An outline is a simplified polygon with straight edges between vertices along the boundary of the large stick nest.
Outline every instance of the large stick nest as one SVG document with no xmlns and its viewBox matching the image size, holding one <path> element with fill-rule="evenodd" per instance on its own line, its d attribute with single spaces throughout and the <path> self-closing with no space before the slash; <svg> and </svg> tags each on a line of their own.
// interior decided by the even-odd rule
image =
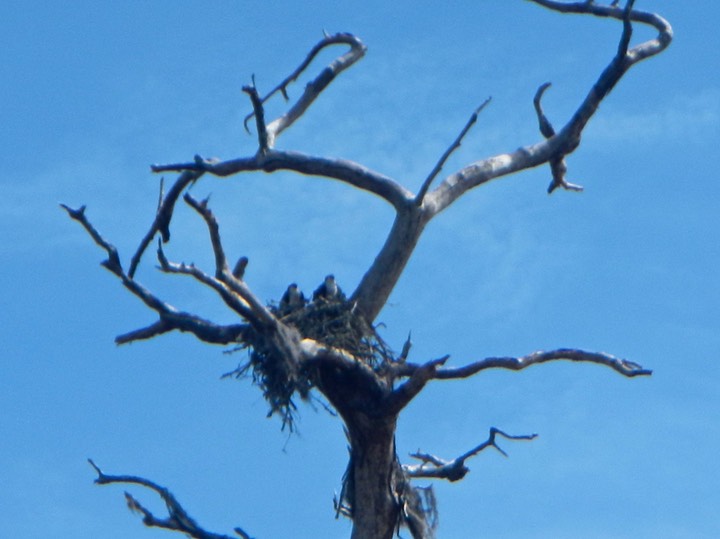
<svg viewBox="0 0 720 539">
<path fill-rule="evenodd" d="M 355 311 L 354 305 L 344 301 L 326 302 L 318 302 L 284 313 L 277 307 L 271 304 L 270 309 L 285 324 L 298 330 L 302 338 L 309 338 L 331 347 L 344 350 L 377 371 L 394 361 L 393 353 L 371 325 Z M 248 331 L 243 337 L 243 341 L 236 349 L 249 349 L 249 358 L 236 369 L 225 376 L 243 377 L 251 373 L 254 383 L 260 387 L 270 406 L 268 416 L 278 413 L 283 421 L 283 429 L 287 426 L 292 430 L 294 425 L 294 417 L 297 407 L 293 399 L 296 392 L 304 400 L 310 400 L 310 390 L 316 386 L 313 371 L 298 363 L 295 359 L 288 357 L 267 341 L 266 337 L 255 331 Z"/>
</svg>

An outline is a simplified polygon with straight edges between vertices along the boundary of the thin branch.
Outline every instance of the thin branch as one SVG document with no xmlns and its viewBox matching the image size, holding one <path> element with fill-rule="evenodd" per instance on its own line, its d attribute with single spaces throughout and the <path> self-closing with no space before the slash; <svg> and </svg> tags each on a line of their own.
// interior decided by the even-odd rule
<svg viewBox="0 0 720 539">
<path fill-rule="evenodd" d="M 219 226 L 215 217 L 207 205 L 207 200 L 199 202 L 187 193 L 184 198 L 187 203 L 200 214 L 208 227 L 216 265 L 214 282 L 222 285 L 222 289 L 231 291 L 242 299 L 249 307 L 250 311 L 245 310 L 247 314 L 240 314 L 253 322 L 271 326 L 276 324 L 277 320 L 267 307 L 253 294 L 243 280 L 236 277 L 234 273 L 230 271 L 219 234 Z M 214 288 L 220 292 L 214 285 L 210 284 Z"/>
<path fill-rule="evenodd" d="M 268 136 L 264 112 L 263 103 L 258 94 L 253 76 L 253 81 L 252 85 L 247 85 L 242 87 L 242 91 L 249 95 L 253 107 L 258 136 L 259 150 L 261 153 L 265 153 L 268 148 Z M 247 128 L 247 124 L 245 124 L 246 130 Z"/>
<path fill-rule="evenodd" d="M 125 275 L 120 261 L 118 252 L 116 247 L 104 239 L 101 235 L 88 220 L 85 214 L 86 206 L 84 205 L 77 209 L 73 209 L 66 205 L 61 203 L 60 205 L 68 214 L 72 219 L 78 221 L 82 225 L 92 238 L 96 244 L 105 249 L 108 255 L 108 259 L 101 264 L 115 275 L 122 277 Z"/>
<path fill-rule="evenodd" d="M 624 8 L 597 5 L 586 1 L 569 3 L 552 0 L 529 0 L 546 8 L 565 13 L 576 13 L 613 18 L 623 21 L 623 30 L 618 46 L 618 50 L 569 121 L 556 135 L 542 142 L 523 147 L 514 152 L 497 155 L 471 164 L 449 176 L 432 192 L 425 198 L 427 210 L 434 215 L 444 210 L 468 190 L 498 178 L 540 165 L 569 154 L 579 146 L 581 133 L 603 100 L 633 64 L 663 51 L 672 41 L 672 29 L 667 21 L 655 14 L 632 10 L 632 1 Z M 631 21 L 653 26 L 658 32 L 657 37 L 627 50 L 632 28 Z M 555 177 L 561 177 L 564 173 L 558 163 L 553 173 Z"/>
<path fill-rule="evenodd" d="M 533 365 L 553 361 L 563 361 L 586 362 L 606 366 L 627 377 L 648 376 L 652 374 L 652 370 L 645 369 L 639 364 L 604 353 L 589 352 L 576 349 L 560 349 L 551 351 L 538 351 L 522 357 L 489 357 L 462 367 L 438 369 L 434 375 L 434 379 L 457 379 L 470 377 L 484 370 L 495 368 L 514 370 L 521 370 Z M 414 368 L 421 368 L 419 365 Z"/>
<path fill-rule="evenodd" d="M 539 129 L 542 135 L 547 139 L 555 136 L 556 132 L 542 109 L 541 100 L 546 90 L 551 86 L 551 82 L 546 82 L 539 87 L 534 97 L 533 102 L 537 117 L 538 117 Z"/>
<path fill-rule="evenodd" d="M 386 400 L 387 410 L 392 414 L 396 414 L 400 412 L 424 388 L 428 381 L 436 377 L 436 373 L 438 368 L 445 364 L 449 357 L 449 354 L 441 358 L 430 361 L 422 365 L 412 373 L 407 381 L 392 391 Z"/>
<path fill-rule="evenodd" d="M 441 170 L 447 160 L 454 151 L 461 146 L 462 139 L 476 122 L 479 114 L 491 101 L 491 97 L 488 97 L 473 113 L 460 133 L 450 146 L 444 153 L 433 169 L 423 183 L 415 199 L 415 203 L 418 207 L 421 205 L 430 186 Z"/>
<path fill-rule="evenodd" d="M 402 465 L 405 472 L 410 478 L 427 478 L 444 479 L 453 482 L 463 479 L 470 470 L 465 464 L 466 460 L 476 455 L 488 447 L 493 447 L 507 458 L 507 454 L 496 442 L 496 437 L 499 435 L 509 440 L 517 441 L 524 440 L 534 440 L 538 434 L 524 435 L 510 435 L 492 426 L 487 440 L 464 454 L 452 460 L 448 461 L 427 453 L 417 452 L 410 455 L 422 463 L 418 465 Z"/>
<path fill-rule="evenodd" d="M 202 176 L 203 170 L 184 170 L 162 201 L 158 208 L 155 219 L 132 258 L 128 273 L 128 277 L 132 279 L 142 256 L 152 240 L 159 231 L 161 235 L 163 242 L 167 243 L 170 239 L 170 232 L 169 227 L 173 212 L 175 203 L 183 190 Z"/>
<path fill-rule="evenodd" d="M 215 324 L 192 314 L 182 312 L 159 298 L 125 273 L 122 268 L 116 247 L 105 239 L 89 221 L 85 214 L 85 205 L 75 210 L 64 204 L 60 204 L 71 218 L 81 223 L 94 241 L 108 253 L 108 259 L 102 262 L 103 266 L 120 278 L 124 286 L 134 295 L 140 299 L 150 308 L 159 314 L 160 320 L 149 326 L 120 335 L 114 340 L 118 344 L 124 344 L 139 340 L 147 339 L 174 330 L 193 333 L 198 339 L 207 342 L 221 344 L 236 342 L 247 330 L 247 325 L 232 325 L 224 326 Z"/>
<path fill-rule="evenodd" d="M 115 341 L 117 345 L 128 344 L 140 340 L 146 340 L 174 330 L 193 334 L 198 340 L 212 344 L 226 345 L 244 341 L 250 328 L 248 324 L 219 325 L 190 313 L 182 312 L 161 313 L 158 321 L 149 326 L 128 332 L 116 337 Z"/>
<path fill-rule="evenodd" d="M 350 45 L 350 51 L 332 61 L 317 77 L 307 84 L 301 96 L 286 114 L 267 125 L 268 139 L 268 146 L 272 149 L 275 140 L 280 133 L 292 125 L 310 106 L 325 88 L 342 72 L 350 67 L 364 56 L 366 48 L 359 38 L 349 33 L 339 33 L 332 35 L 327 35 L 317 44 L 313 47 L 299 67 L 263 98 L 260 103 L 264 103 L 279 90 L 287 101 L 287 86 L 298 78 L 310 64 L 320 51 L 326 47 L 339 44 Z M 255 113 L 246 116 L 244 123 L 247 127 L 247 122 Z"/>
<path fill-rule="evenodd" d="M 159 243 L 158 250 L 158 258 L 161 270 L 166 273 L 171 273 L 191 276 L 203 284 L 215 290 L 229 308 L 244 318 L 252 323 L 257 323 L 257 318 L 253 312 L 244 301 L 220 280 L 209 275 L 198 268 L 194 264 L 190 264 L 170 262 L 166 257 Z"/>
<path fill-rule="evenodd" d="M 115 337 L 115 343 L 119 345 L 126 344 L 140 340 L 147 340 L 166 333 L 173 331 L 175 328 L 165 320 L 161 319 L 150 325 Z"/>
<path fill-rule="evenodd" d="M 233 277 L 239 281 L 243 281 L 245 273 L 249 260 L 246 256 L 241 256 L 237 261 L 232 271 Z"/>
<path fill-rule="evenodd" d="M 214 216 L 208 207 L 208 200 L 207 198 L 200 202 L 193 198 L 189 193 L 185 193 L 183 198 L 185 202 L 195 210 L 204 220 L 209 231 L 212 247 L 215 258 L 215 274 L 216 278 L 220 278 L 229 268 L 220 237 L 219 230 L 219 226 Z"/>
<path fill-rule="evenodd" d="M 95 484 L 102 485 L 117 483 L 135 484 L 156 492 L 164 501 L 168 514 L 168 518 L 158 518 L 126 491 L 125 496 L 128 507 L 131 511 L 142 515 L 144 524 L 149 527 L 155 527 L 183 533 L 195 539 L 232 539 L 231 536 L 209 532 L 201 527 L 196 523 L 168 489 L 142 477 L 127 475 L 107 475 L 91 460 L 87 460 L 99 476 L 95 480 Z M 239 528 L 235 528 L 235 533 L 245 539 L 251 539 L 246 533 Z"/>
</svg>

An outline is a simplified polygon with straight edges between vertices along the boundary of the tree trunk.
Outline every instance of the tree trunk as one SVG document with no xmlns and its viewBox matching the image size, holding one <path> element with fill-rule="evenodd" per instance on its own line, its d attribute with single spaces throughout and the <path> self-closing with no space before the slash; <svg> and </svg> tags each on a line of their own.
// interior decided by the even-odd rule
<svg viewBox="0 0 720 539">
<path fill-rule="evenodd" d="M 396 417 L 369 418 L 363 414 L 357 414 L 352 419 L 352 424 L 348 424 L 351 447 L 351 464 L 348 470 L 352 475 L 347 485 L 352 489 L 353 530 L 351 539 L 392 539 L 396 528 L 400 509 L 395 489 L 400 471 L 398 466 L 394 440 L 396 425 Z"/>
</svg>

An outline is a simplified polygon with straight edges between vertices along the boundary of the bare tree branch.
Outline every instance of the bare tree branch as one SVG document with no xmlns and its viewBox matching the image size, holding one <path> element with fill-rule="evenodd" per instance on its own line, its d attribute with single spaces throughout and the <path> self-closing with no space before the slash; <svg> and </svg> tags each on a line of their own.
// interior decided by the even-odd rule
<svg viewBox="0 0 720 539">
<path fill-rule="evenodd" d="M 229 268 L 220 237 L 219 230 L 219 224 L 208 207 L 208 203 L 209 199 L 207 198 L 202 201 L 198 201 L 186 192 L 183 197 L 184 201 L 198 213 L 204 220 L 208 228 L 212 247 L 215 258 L 215 277 L 219 279 L 225 273 L 229 270 Z"/>
<path fill-rule="evenodd" d="M 137 500 L 126 491 L 125 496 L 128 507 L 132 512 L 139 513 L 143 516 L 143 523 L 149 527 L 156 527 L 168 530 L 181 532 L 195 539 L 233 539 L 231 536 L 213 533 L 205 530 L 194 521 L 169 490 L 145 478 L 129 475 L 106 475 L 91 459 L 87 459 L 98 475 L 94 482 L 99 485 L 118 483 L 135 484 L 156 492 L 163 500 L 169 513 L 167 518 L 157 518 Z M 235 533 L 245 539 L 251 539 L 246 533 L 239 528 L 235 528 Z"/>
<path fill-rule="evenodd" d="M 155 219 L 132 258 L 128 273 L 128 277 L 132 279 L 143 254 L 154 237 L 156 233 L 160 232 L 163 242 L 167 243 L 170 239 L 170 232 L 169 227 L 173 212 L 175 203 L 184 189 L 202 176 L 203 170 L 185 170 L 178 178 L 168 193 L 164 198 L 158 208 Z"/>
<path fill-rule="evenodd" d="M 436 377 L 437 369 L 443 365 L 450 356 L 446 355 L 441 358 L 430 361 L 422 365 L 411 374 L 406 382 L 399 386 L 390 394 L 386 400 L 387 406 L 390 413 L 398 414 L 414 397 L 418 395 L 425 386 L 428 381 Z"/>
<path fill-rule="evenodd" d="M 488 97 L 473 113 L 461 132 L 451 145 L 445 152 L 423 183 L 415 199 L 416 205 L 421 205 L 430 186 L 441 170 L 447 160 L 454 151 L 460 147 L 462 140 L 471 128 L 476 122 L 479 114 L 490 102 L 492 98 Z"/>
<path fill-rule="evenodd" d="M 566 182 L 565 175 L 567 171 L 564 155 L 561 155 L 551 158 L 549 162 L 553 179 L 548 188 L 548 193 L 551 194 L 556 188 L 561 187 L 567 190 L 580 191 L 584 189 L 580 186 Z M 538 119 L 539 127 L 541 133 L 547 140 L 556 134 L 552 125 L 544 113 L 541 104 L 541 100 L 544 93 L 552 84 L 547 82 L 539 86 L 533 101 Z"/>
<path fill-rule="evenodd" d="M 84 205 L 77 209 L 73 209 L 66 205 L 61 203 L 60 205 L 68 214 L 72 219 L 78 221 L 85 229 L 95 242 L 96 244 L 105 249 L 108 254 L 108 259 L 101 263 L 104 267 L 113 273 L 119 276 L 123 276 L 124 274 L 116 247 L 104 239 L 101 235 L 92 225 L 88 220 L 85 214 L 86 206 Z"/>
<path fill-rule="evenodd" d="M 160 265 L 160 269 L 164 272 L 191 276 L 200 282 L 216 291 L 228 307 L 247 320 L 257 324 L 257 319 L 254 313 L 244 301 L 221 281 L 207 274 L 198 268 L 193 264 L 177 263 L 168 261 L 160 245 L 158 247 L 158 258 Z"/>
<path fill-rule="evenodd" d="M 242 91 L 248 94 L 250 98 L 253 107 L 258 135 L 259 151 L 264 154 L 268 148 L 268 134 L 265 122 L 263 103 L 258 94 L 253 76 L 253 85 L 243 86 Z"/>
<path fill-rule="evenodd" d="M 61 204 L 71 218 L 80 222 L 96 243 L 108 252 L 108 259 L 102 262 L 103 266 L 120 278 L 123 284 L 131 293 L 139 298 L 151 309 L 157 312 L 160 316 L 160 320 L 149 326 L 118 336 L 115 340 L 117 344 L 123 344 L 138 340 L 147 339 L 174 330 L 193 333 L 196 337 L 205 342 L 225 344 L 235 342 L 247 329 L 247 325 L 236 325 L 224 326 L 215 324 L 192 314 L 182 312 L 159 298 L 125 273 L 120 262 L 117 248 L 106 240 L 102 236 L 89 221 L 85 214 L 85 205 L 76 210 L 64 204 Z"/>
<path fill-rule="evenodd" d="M 665 49 L 672 40 L 672 28 L 662 17 L 654 14 L 632 10 L 633 2 L 629 2 L 626 9 L 609 6 L 601 6 L 587 2 L 568 3 L 551 0 L 529 0 L 544 7 L 561 12 L 587 14 L 624 20 L 623 32 L 619 42 L 618 51 L 570 120 L 557 134 L 542 142 L 521 148 L 515 152 L 497 155 L 471 164 L 449 176 L 431 193 L 426 197 L 426 204 L 433 215 L 445 209 L 466 191 L 497 178 L 540 165 L 570 153 L 579 145 L 581 132 L 602 101 L 632 65 Z M 628 50 L 632 21 L 653 26 L 659 32 L 657 37 Z"/>
<path fill-rule="evenodd" d="M 334 179 L 348 184 L 359 189 L 370 192 L 384 199 L 399 211 L 413 202 L 414 195 L 391 178 L 350 160 L 313 156 L 295 151 L 284 151 L 269 149 L 265 154 L 212 163 L 206 161 L 200 164 L 196 162 L 161 165 L 152 165 L 151 170 L 156 173 L 172 171 L 202 171 L 221 177 L 225 177 L 244 172 L 260 171 L 273 172 L 280 170 L 294 171 L 300 174 Z"/>
<path fill-rule="evenodd" d="M 127 344 L 139 340 L 146 340 L 165 333 L 176 330 L 193 334 L 198 340 L 212 344 L 220 344 L 225 345 L 244 341 L 250 329 L 250 324 L 219 325 L 190 313 L 182 312 L 164 312 L 159 314 L 160 319 L 149 326 L 128 332 L 115 338 L 116 345 Z"/>
<path fill-rule="evenodd" d="M 648 376 L 652 374 L 651 370 L 642 368 L 639 364 L 604 353 L 591 352 L 575 349 L 560 349 L 551 351 L 538 351 L 522 357 L 489 357 L 462 367 L 438 369 L 435 373 L 434 378 L 439 379 L 455 379 L 466 378 L 486 369 L 497 368 L 513 370 L 521 370 L 533 365 L 553 361 L 563 361 L 586 362 L 606 366 L 627 377 Z"/>
<path fill-rule="evenodd" d="M 274 147 L 275 140 L 280 133 L 292 125 L 310 106 L 325 88 L 342 72 L 351 66 L 363 57 L 366 51 L 366 47 L 356 36 L 346 33 L 339 33 L 332 35 L 327 35 L 317 44 L 313 48 L 298 68 L 260 101 L 263 103 L 280 90 L 287 101 L 287 86 L 298 78 L 322 49 L 332 45 L 342 44 L 350 46 L 350 50 L 330 63 L 317 77 L 307 84 L 301 96 L 286 114 L 267 125 L 267 141 L 269 149 Z M 245 124 L 247 127 L 247 121 L 254 115 L 252 114 L 245 118 Z"/>
<path fill-rule="evenodd" d="M 538 434 L 512 436 L 492 426 L 488 440 L 453 460 L 447 461 L 427 453 L 417 452 L 410 455 L 422 463 L 418 465 L 402 465 L 405 472 L 410 478 L 426 478 L 445 479 L 452 482 L 463 479 L 470 470 L 465 464 L 466 460 L 476 455 L 488 447 L 493 447 L 506 457 L 509 456 L 496 444 L 496 436 L 499 435 L 510 440 L 533 440 Z"/>
<path fill-rule="evenodd" d="M 277 323 L 277 319 L 269 310 L 250 290 L 243 280 L 239 279 L 235 276 L 236 267 L 234 271 L 230 271 L 219 234 L 219 226 L 213 214 L 207 206 L 207 200 L 199 202 L 186 193 L 184 200 L 199 213 L 206 223 L 210 234 L 211 243 L 215 257 L 216 268 L 215 272 L 216 280 L 242 299 L 250 308 L 249 316 L 242 315 L 254 323 L 269 326 L 273 326 Z"/>
<path fill-rule="evenodd" d="M 129 343 L 140 340 L 147 340 L 172 331 L 176 329 L 173 326 L 165 320 L 161 319 L 146 327 L 142 328 L 120 335 L 115 338 L 115 343 L 119 345 Z"/>
</svg>

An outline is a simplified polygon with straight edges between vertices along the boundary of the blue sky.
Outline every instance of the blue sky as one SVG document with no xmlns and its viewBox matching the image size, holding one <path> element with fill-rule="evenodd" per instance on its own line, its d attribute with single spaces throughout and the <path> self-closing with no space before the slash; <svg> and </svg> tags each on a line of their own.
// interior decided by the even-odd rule
<svg viewBox="0 0 720 539">
<path fill-rule="evenodd" d="M 98 265 L 104 255 L 56 204 L 87 205 L 90 218 L 127 260 L 152 220 L 159 185 L 148 164 L 189 160 L 195 153 L 225 158 L 253 154 L 255 141 L 241 126 L 250 104 L 239 89 L 255 74 L 260 91 L 270 89 L 294 68 L 325 31 L 353 31 L 370 47 L 367 56 L 332 85 L 304 118 L 280 138 L 277 147 L 357 160 L 416 189 L 480 102 L 494 98 L 445 170 L 449 173 L 476 159 L 539 140 L 531 100 L 540 83 L 553 81 L 544 103 L 550 119 L 562 124 L 615 51 L 619 24 L 551 13 L 527 2 L 372 2 L 63 2 L 4 3 L 0 9 L 0 141 L 4 150 L 0 203 L 2 291 L 7 313 L 0 330 L 4 353 L 0 368 L 0 536 L 22 538 L 163 537 L 163 531 L 147 530 L 124 507 L 122 486 L 96 487 L 88 456 L 109 473 L 138 473 L 169 487 L 206 528 L 227 534 L 238 524 L 257 537 L 349 537 L 349 522 L 333 520 L 332 502 L 347 461 L 342 425 L 322 411 L 302 410 L 299 435 L 287 438 L 250 382 L 218 380 L 242 359 L 178 334 L 118 348 L 113 336 L 152 322 L 155 317 Z M 491 425 L 515 434 L 540 433 L 533 443 L 503 443 L 510 459 L 488 451 L 470 463 L 472 472 L 461 484 L 435 484 L 440 510 L 439 537 L 554 538 L 707 538 L 720 536 L 717 449 L 720 439 L 720 368 L 715 357 L 720 341 L 717 143 L 720 132 L 719 6 L 708 0 L 686 3 L 638 0 L 638 8 L 657 9 L 673 24 L 676 40 L 663 55 L 635 67 L 606 100 L 569 161 L 569 179 L 584 184 L 586 192 L 545 194 L 550 175 L 546 166 L 494 182 L 470 193 L 431 223 L 382 315 L 385 339 L 398 348 L 412 329 L 416 362 L 450 354 L 453 366 L 492 355 L 514 355 L 567 346 L 614 353 L 655 369 L 652 378 L 630 380 L 594 365 L 549 364 L 519 373 L 487 372 L 468 381 L 432 384 L 407 410 L 398 428 L 400 458 L 419 448 L 450 459 L 484 440 Z M 203 178 L 192 194 L 211 197 L 228 252 L 250 257 L 247 281 L 262 298 L 277 299 L 290 281 L 309 291 L 332 271 L 346 290 L 354 287 L 377 252 L 393 216 L 385 202 L 324 179 L 257 174 L 227 179 Z M 173 304 L 225 323 L 234 320 L 212 294 L 179 277 L 160 276 L 149 257 L 137 278 Z M 179 207 L 167 255 L 208 268 L 212 260 L 204 228 L 190 210 Z M 132 490 L 149 508 L 163 509 L 150 493 Z M 268 107 L 270 117 L 284 109 L 279 100 Z"/>
</svg>

